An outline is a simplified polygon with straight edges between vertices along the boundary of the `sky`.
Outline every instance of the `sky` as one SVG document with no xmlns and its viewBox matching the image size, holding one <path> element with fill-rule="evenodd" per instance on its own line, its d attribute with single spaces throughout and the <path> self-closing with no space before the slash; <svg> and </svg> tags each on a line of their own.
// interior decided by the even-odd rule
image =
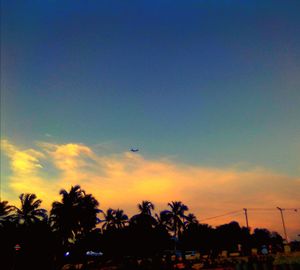
<svg viewBox="0 0 300 270">
<path fill-rule="evenodd" d="M 43 206 L 49 210 L 52 202 L 59 199 L 59 190 L 77 184 L 95 196 L 103 209 L 110 207 L 122 208 L 130 215 L 137 211 L 136 205 L 142 200 L 153 200 L 157 211 L 165 209 L 170 201 L 179 200 L 185 203 L 198 218 L 214 226 L 234 219 L 246 226 L 242 208 L 249 208 L 249 223 L 251 227 L 265 227 L 283 234 L 278 206 L 287 209 L 284 213 L 289 237 L 295 239 L 300 232 L 300 19 L 300 4 L 298 0 L 273 1 L 261 0 L 180 0 L 84 1 L 33 0 L 23 1 L 1 1 L 1 198 L 18 205 L 18 194 L 25 192 L 36 193 L 43 201 Z M 236 212 L 219 218 L 206 219 L 229 212 Z M 128 150 L 135 146 L 141 150 L 135 154 Z"/>
</svg>

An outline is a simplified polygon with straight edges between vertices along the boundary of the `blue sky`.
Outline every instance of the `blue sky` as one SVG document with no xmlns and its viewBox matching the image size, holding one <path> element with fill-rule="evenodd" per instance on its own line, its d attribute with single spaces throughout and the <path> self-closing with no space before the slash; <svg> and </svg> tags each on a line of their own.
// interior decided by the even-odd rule
<svg viewBox="0 0 300 270">
<path fill-rule="evenodd" d="M 235 210 L 238 205 L 253 207 L 269 206 L 298 207 L 299 198 L 300 130 L 300 4 L 299 0 L 271 1 L 230 0 L 164 1 L 57 1 L 53 0 L 19 1 L 1 1 L 1 169 L 3 198 L 12 201 L 22 192 L 34 192 L 41 197 L 55 198 L 59 189 L 78 183 L 96 193 L 105 206 L 119 207 L 116 203 L 123 205 L 133 213 L 138 200 L 149 199 L 161 206 L 171 200 L 178 199 L 192 206 L 193 211 L 203 217 Z M 299 216 L 287 221 L 292 228 L 291 237 L 297 235 Z M 280 230 L 278 217 L 273 215 L 267 218 L 274 221 L 273 229 Z M 264 225 L 263 216 L 254 218 L 257 227 Z M 133 146 L 141 149 L 135 156 L 127 152 Z M 204 207 L 210 201 L 210 209 Z"/>
<path fill-rule="evenodd" d="M 42 140 L 45 133 L 51 134 L 54 140 L 60 142 L 68 141 L 83 142 L 92 145 L 112 140 L 122 151 L 135 144 L 142 149 L 144 154 L 149 156 L 172 155 L 185 162 L 220 166 L 241 162 L 273 168 L 292 174 L 299 173 L 300 93 L 299 89 L 300 37 L 299 1 L 129 1 L 51 1 L 3 1 L 2 6 L 1 62 L 2 68 L 2 136 L 25 145 L 35 140 Z"/>
<path fill-rule="evenodd" d="M 243 161 L 279 168 L 294 174 L 299 163 L 299 112 L 300 108 L 299 75 L 300 41 L 298 7 L 297 1 L 231 1 L 174 1 L 136 1 L 126 4 L 122 1 L 62 1 L 31 1 L 27 2 L 9 1 L 2 4 L 2 80 L 4 136 L 24 141 L 38 139 L 46 133 L 53 135 L 56 140 L 81 141 L 94 144 L 113 139 L 125 149 L 134 144 L 144 149 L 146 155 L 167 154 L 175 155 L 188 162 L 202 162 L 219 164 Z"/>
</svg>

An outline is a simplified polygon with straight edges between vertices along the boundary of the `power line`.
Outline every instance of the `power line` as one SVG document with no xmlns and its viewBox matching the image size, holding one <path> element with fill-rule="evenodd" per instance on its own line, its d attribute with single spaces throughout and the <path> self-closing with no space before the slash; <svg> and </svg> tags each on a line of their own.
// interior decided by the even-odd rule
<svg viewBox="0 0 300 270">
<path fill-rule="evenodd" d="M 300 208 L 283 208 L 284 210 L 288 210 L 298 212 L 296 211 L 300 210 Z"/>
<path fill-rule="evenodd" d="M 235 217 L 243 215 L 242 211 L 241 211 L 239 212 L 238 212 L 229 216 L 232 217 L 230 218 Z"/>
<path fill-rule="evenodd" d="M 275 208 L 247 208 L 247 210 L 254 211 L 276 211 L 279 209 Z M 282 208 L 283 210 L 292 211 L 298 212 L 298 209 L 300 212 L 300 208 Z"/>
<path fill-rule="evenodd" d="M 221 215 L 205 218 L 200 220 L 201 222 L 207 220 L 209 220 L 225 216 L 231 215 L 242 211 L 243 210 L 235 210 L 237 211 L 232 211 Z"/>
<path fill-rule="evenodd" d="M 201 222 L 204 221 L 218 218 L 230 215 L 233 215 L 237 213 L 240 213 L 246 209 L 252 211 L 278 211 L 278 209 L 274 207 L 275 208 L 245 208 L 238 210 L 232 211 L 219 215 L 206 218 L 202 219 L 200 219 Z M 281 208 L 284 210 L 299 212 L 298 211 L 300 212 L 300 208 Z"/>
<path fill-rule="evenodd" d="M 247 208 L 248 210 L 253 211 L 275 211 L 278 209 L 274 208 Z"/>
</svg>

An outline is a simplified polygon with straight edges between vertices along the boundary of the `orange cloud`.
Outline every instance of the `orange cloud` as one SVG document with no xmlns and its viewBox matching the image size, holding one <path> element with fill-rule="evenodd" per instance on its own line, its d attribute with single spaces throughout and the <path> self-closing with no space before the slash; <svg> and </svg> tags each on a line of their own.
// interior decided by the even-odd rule
<svg viewBox="0 0 300 270">
<path fill-rule="evenodd" d="M 50 208 L 51 202 L 60 198 L 58 193 L 61 188 L 69 189 L 71 185 L 79 184 L 88 192 L 93 194 L 99 201 L 103 210 L 109 207 L 122 208 L 130 215 L 134 214 L 137 210 L 136 205 L 142 200 L 151 200 L 156 206 L 158 211 L 166 208 L 169 201 L 180 200 L 189 206 L 191 211 L 196 214 L 199 220 L 214 225 L 235 220 L 239 221 L 241 225 L 245 225 L 242 208 L 248 208 L 250 227 L 265 227 L 282 232 L 280 216 L 276 206 L 287 208 L 299 208 L 300 192 L 300 178 L 280 174 L 261 168 L 255 168 L 244 170 L 233 167 L 223 169 L 210 167 L 192 166 L 176 162 L 163 158 L 156 160 L 145 159 L 142 155 L 134 153 L 123 153 L 112 155 L 105 155 L 98 154 L 86 145 L 73 143 L 60 145 L 56 144 L 42 143 L 37 144 L 38 150 L 33 149 L 21 150 L 7 141 L 3 141 L 4 151 L 8 156 L 11 166 L 11 174 L 9 180 L 10 187 L 17 194 L 24 192 L 35 192 L 44 202 L 44 207 Z M 292 239 L 299 233 L 300 223 L 300 212 L 286 210 L 285 216 L 289 234 Z M 240 210 L 233 215 L 230 215 L 205 221 L 205 218 L 219 215 L 234 210 Z M 55 168 L 56 176 L 46 172 L 47 165 L 42 166 L 41 160 Z M 275 210 L 260 211 L 253 208 L 271 208 Z"/>
</svg>

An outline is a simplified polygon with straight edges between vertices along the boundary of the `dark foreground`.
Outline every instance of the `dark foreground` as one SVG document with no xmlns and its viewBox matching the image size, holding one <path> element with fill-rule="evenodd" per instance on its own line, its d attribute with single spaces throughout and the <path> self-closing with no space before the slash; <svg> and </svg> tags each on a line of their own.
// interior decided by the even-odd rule
<svg viewBox="0 0 300 270">
<path fill-rule="evenodd" d="M 181 258 L 174 259 L 166 258 L 146 258 L 142 259 L 130 258 L 125 258 L 121 260 L 109 260 L 103 259 L 91 260 L 84 263 L 79 263 L 75 264 L 69 263 L 64 265 L 60 270 L 72 270 L 76 269 L 85 270 L 156 270 L 187 269 L 220 270 L 296 270 L 300 269 L 300 252 L 295 252 L 295 253 L 258 256 L 245 257 L 227 258 L 207 259 L 185 260 Z"/>
</svg>

